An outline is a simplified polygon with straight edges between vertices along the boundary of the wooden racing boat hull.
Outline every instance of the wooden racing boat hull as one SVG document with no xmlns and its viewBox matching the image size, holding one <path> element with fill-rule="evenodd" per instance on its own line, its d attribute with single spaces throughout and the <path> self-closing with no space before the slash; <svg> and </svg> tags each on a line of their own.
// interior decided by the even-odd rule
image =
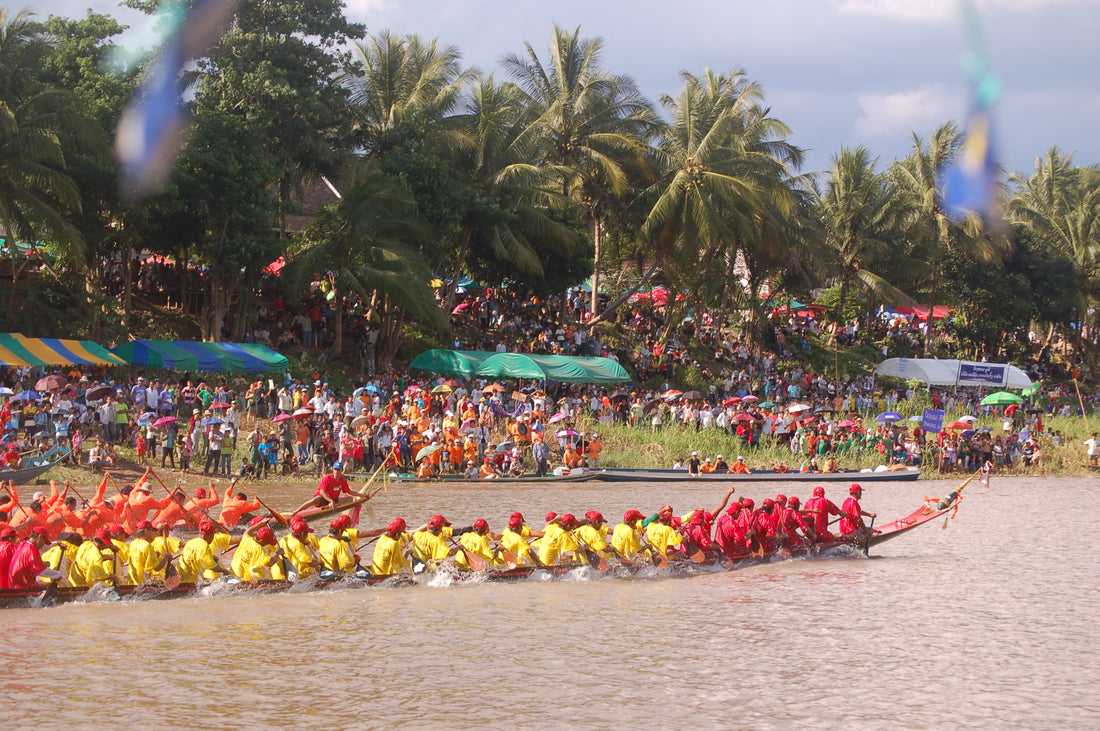
<svg viewBox="0 0 1100 731">
<path fill-rule="evenodd" d="M 17 485 L 24 484 L 35 478 L 44 474 L 67 458 L 71 450 L 62 451 L 55 447 L 41 456 L 27 460 L 31 464 L 16 470 L 0 470 L 0 482 L 12 481 Z"/>
<path fill-rule="evenodd" d="M 736 474 L 711 472 L 692 476 L 685 470 L 627 469 L 607 469 L 600 472 L 599 480 L 607 482 L 669 482 L 691 480 L 718 482 L 857 482 L 861 483 L 872 482 L 914 481 L 920 479 L 920 469 L 911 468 L 904 470 L 869 472 L 847 471 L 831 473 L 809 473 L 764 471 L 747 474 Z"/>
<path fill-rule="evenodd" d="M 379 478 L 379 481 L 407 483 L 437 483 L 441 482 L 470 484 L 487 483 L 546 483 L 569 482 L 584 482 L 602 479 L 603 471 L 589 471 L 589 472 L 566 475 L 550 475 L 542 477 L 537 477 L 532 474 L 526 474 L 519 477 L 504 477 L 484 479 L 480 478 L 467 478 L 462 475 L 444 475 L 434 478 L 421 478 L 414 475 L 390 474 Z"/>
</svg>

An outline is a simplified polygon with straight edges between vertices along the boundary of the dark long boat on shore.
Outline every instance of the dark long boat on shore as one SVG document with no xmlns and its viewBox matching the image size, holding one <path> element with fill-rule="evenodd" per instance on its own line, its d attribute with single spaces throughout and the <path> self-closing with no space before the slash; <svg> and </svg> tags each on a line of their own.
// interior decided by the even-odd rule
<svg viewBox="0 0 1100 731">
<path fill-rule="evenodd" d="M 11 481 L 18 485 L 24 484 L 35 478 L 40 476 L 59 464 L 69 456 L 71 449 L 55 446 L 41 455 L 24 459 L 22 468 L 12 470 L 0 470 L 0 481 L 6 482 Z"/>
<path fill-rule="evenodd" d="M 159 584 L 128 586 L 62 587 L 50 590 L 0 590 L 0 608 L 20 608 L 48 606 L 55 603 L 101 601 L 133 601 L 211 596 L 247 596 L 283 592 L 298 592 L 380 586 L 389 587 L 429 583 L 438 580 L 440 573 L 358 577 L 349 576 L 333 579 L 315 578 L 296 583 L 281 581 L 254 583 L 215 582 L 207 585 L 183 584 L 171 589 Z M 472 572 L 447 572 L 448 583 L 469 583 L 549 580 L 578 571 L 613 577 L 631 577 L 641 579 L 694 575 L 747 568 L 759 564 L 785 560 L 791 557 L 787 551 L 753 557 L 746 549 L 743 555 L 696 562 L 688 559 L 674 560 L 659 568 L 643 560 L 635 564 L 610 562 L 606 572 L 590 566 L 560 565 L 544 569 L 528 566 Z M 868 531 L 858 540 L 845 539 L 815 546 L 812 551 L 796 551 L 793 557 L 810 558 L 817 556 L 829 557 L 841 555 L 868 554 L 871 548 L 957 510 L 959 495 L 976 474 L 942 499 L 926 501 L 909 515 Z"/>
<path fill-rule="evenodd" d="M 770 470 L 756 471 L 745 474 L 721 472 L 701 473 L 697 476 L 691 475 L 685 470 L 657 469 L 625 469 L 609 468 L 599 472 L 599 480 L 607 482 L 658 482 L 691 480 L 729 482 L 871 482 L 914 481 L 920 478 L 920 468 L 908 468 L 901 470 L 821 472 L 778 472 Z"/>
<path fill-rule="evenodd" d="M 532 473 L 525 473 L 517 477 L 507 475 L 498 477 L 486 478 L 468 478 L 460 474 L 446 474 L 431 478 L 422 478 L 412 474 L 391 473 L 378 479 L 384 481 L 406 483 L 437 483 L 441 482 L 454 483 L 511 483 L 515 482 L 536 483 L 583 482 L 601 479 L 602 470 L 591 470 L 583 471 L 575 470 L 571 473 L 564 475 L 547 475 L 539 477 Z"/>
</svg>

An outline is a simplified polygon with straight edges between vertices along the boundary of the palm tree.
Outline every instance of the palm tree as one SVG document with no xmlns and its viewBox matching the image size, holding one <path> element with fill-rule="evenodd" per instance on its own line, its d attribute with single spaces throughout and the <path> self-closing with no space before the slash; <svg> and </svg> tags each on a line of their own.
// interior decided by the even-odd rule
<svg viewBox="0 0 1100 731">
<path fill-rule="evenodd" d="M 870 269 L 870 264 L 876 256 L 885 256 L 895 240 L 896 229 L 892 204 L 893 188 L 888 179 L 874 170 L 877 163 L 864 146 L 853 148 L 842 148 L 839 154 L 833 157 L 830 177 L 818 205 L 825 236 L 826 249 L 830 254 L 840 287 L 838 313 L 843 313 L 850 287 L 855 284 L 869 290 L 900 295 L 884 277 Z"/>
<path fill-rule="evenodd" d="M 321 212 L 315 222 L 303 233 L 300 245 L 291 255 L 291 276 L 303 285 L 311 271 L 329 272 L 336 292 L 350 291 L 358 294 L 368 306 L 366 319 L 380 322 L 379 361 L 386 362 L 400 343 L 401 325 L 408 315 L 439 328 L 445 327 L 445 320 L 429 286 L 431 272 L 414 242 L 425 233 L 417 222 L 415 202 L 401 184 L 380 171 L 375 161 L 367 160 L 360 165 L 351 184 L 337 203 Z M 337 307 L 335 352 L 342 351 L 342 307 Z"/>
<path fill-rule="evenodd" d="M 473 89 L 466 114 L 454 118 L 460 137 L 460 163 L 467 185 L 462 231 L 462 244 L 455 262 L 453 280 L 459 279 L 466 255 L 471 250 L 490 255 L 525 273 L 543 274 L 545 264 L 540 260 L 538 243 L 548 244 L 551 251 L 563 254 L 571 253 L 575 240 L 574 233 L 551 216 L 552 212 L 572 207 L 570 199 L 552 187 L 563 171 L 553 166 L 531 164 L 536 154 L 532 137 L 526 134 L 535 118 L 523 92 L 512 83 L 498 84 L 491 75 L 480 80 Z M 448 309 L 453 302 L 448 298 Z"/>
<path fill-rule="evenodd" d="M 1079 305 L 1083 320 L 1089 308 L 1090 301 L 1100 295 L 1100 169 L 1096 165 L 1085 167 L 1073 166 L 1072 155 L 1065 155 L 1057 147 L 1053 147 L 1037 162 L 1035 172 L 1028 178 L 1013 174 L 1010 179 L 1016 190 L 1009 202 L 1009 214 L 1013 219 L 1026 225 L 1034 235 L 1070 258 L 1076 269 L 1081 291 L 1086 299 Z"/>
<path fill-rule="evenodd" d="M 613 75 L 600 66 L 603 39 L 581 39 L 579 26 L 571 33 L 554 24 L 548 62 L 544 64 L 529 43 L 525 43 L 526 55 L 511 54 L 504 59 L 503 65 L 527 95 L 538 116 L 527 134 L 537 139 L 541 150 L 538 163 L 559 166 L 561 191 L 583 206 L 591 230 L 596 252 L 592 304 L 593 316 L 597 313 L 603 220 L 628 191 L 631 178 L 644 175 L 648 139 L 657 127 L 657 119 L 651 107 L 629 76 Z"/>
</svg>

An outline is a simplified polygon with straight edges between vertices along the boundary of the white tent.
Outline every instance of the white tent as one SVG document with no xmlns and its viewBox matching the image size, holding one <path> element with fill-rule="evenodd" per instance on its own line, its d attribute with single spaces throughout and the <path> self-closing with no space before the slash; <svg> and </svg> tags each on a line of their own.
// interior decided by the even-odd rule
<svg viewBox="0 0 1100 731">
<path fill-rule="evenodd" d="M 921 380 L 931 385 L 950 386 L 975 386 L 1017 389 L 1026 389 L 1031 387 L 1032 381 L 1024 371 L 1017 367 L 1007 364 L 1002 364 L 940 359 L 922 359 L 890 358 L 879 364 L 875 369 L 875 375 Z"/>
</svg>

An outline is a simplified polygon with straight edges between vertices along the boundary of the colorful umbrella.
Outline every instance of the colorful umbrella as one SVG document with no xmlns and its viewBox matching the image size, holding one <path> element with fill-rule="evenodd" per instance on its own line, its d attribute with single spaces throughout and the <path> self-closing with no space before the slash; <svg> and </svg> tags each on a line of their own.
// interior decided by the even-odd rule
<svg viewBox="0 0 1100 731">
<path fill-rule="evenodd" d="M 147 426 L 152 423 L 156 416 L 155 412 L 145 412 L 138 417 L 137 423 L 142 426 Z"/>
<path fill-rule="evenodd" d="M 745 413 L 740 413 L 735 416 L 733 420 L 742 421 L 752 421 L 755 419 L 752 415 Z"/>
<path fill-rule="evenodd" d="M 774 402 L 766 401 L 759 404 L 760 408 L 772 409 L 776 406 Z"/>
<path fill-rule="evenodd" d="M 977 421 L 977 417 L 972 415 L 966 415 L 959 418 L 958 421 L 972 423 Z"/>
<path fill-rule="evenodd" d="M 108 396 L 114 395 L 112 387 L 100 385 L 92 388 L 85 392 L 85 399 L 89 401 L 95 401 L 103 399 Z"/>
<path fill-rule="evenodd" d="M 970 424 L 967 423 L 960 420 L 947 425 L 943 428 L 951 430 L 965 430 L 970 429 Z"/>
<path fill-rule="evenodd" d="M 980 403 L 982 406 L 997 405 L 1022 404 L 1024 400 L 1019 396 L 1006 392 L 995 392 L 982 399 Z"/>
<path fill-rule="evenodd" d="M 482 393 L 498 392 L 498 393 L 506 391 L 505 387 L 499 384 L 490 384 L 482 389 Z"/>
<path fill-rule="evenodd" d="M 548 424 L 555 424 L 564 420 L 568 418 L 569 414 L 563 412 L 562 413 L 558 413 L 550 417 L 547 421 Z"/>
<path fill-rule="evenodd" d="M 212 409 L 226 409 L 230 407 L 229 403 L 222 401 L 217 401 L 212 403 L 210 407 Z"/>
<path fill-rule="evenodd" d="M 5 386 L 0 387 L 0 395 L 14 395 L 15 392 L 11 389 Z"/>
<path fill-rule="evenodd" d="M 209 417 L 201 421 L 202 425 L 207 426 L 217 425 L 226 423 L 225 421 L 219 418 L 213 417 Z"/>
<path fill-rule="evenodd" d="M 271 420 L 276 423 L 292 419 L 293 417 L 289 414 L 284 413 L 280 413 Z"/>
<path fill-rule="evenodd" d="M 885 422 L 900 421 L 905 418 L 896 412 L 888 411 L 881 413 L 874 418 L 874 421 L 881 423 Z"/>
<path fill-rule="evenodd" d="M 727 407 L 735 405 L 741 402 L 743 400 L 738 397 L 732 397 L 723 401 L 723 406 Z"/>
<path fill-rule="evenodd" d="M 575 436 L 579 433 L 571 429 L 565 429 L 558 431 L 554 436 L 558 438 L 570 436 Z"/>
<path fill-rule="evenodd" d="M 293 412 L 294 418 L 299 419 L 308 417 L 313 415 L 312 409 L 306 408 L 301 408 Z"/>
<path fill-rule="evenodd" d="M 156 427 L 162 427 L 168 424 L 174 423 L 178 421 L 177 417 L 171 416 L 165 416 L 156 420 L 153 425 Z"/>
<path fill-rule="evenodd" d="M 461 303 L 452 309 L 452 314 L 458 314 L 465 311 L 469 307 L 469 303 Z"/>
<path fill-rule="evenodd" d="M 418 462 L 425 457 L 429 456 L 442 448 L 440 444 L 433 444 L 422 448 L 418 451 L 414 461 Z"/>
<path fill-rule="evenodd" d="M 849 420 L 843 420 L 845 421 L 838 422 L 836 426 L 840 428 L 855 426 L 856 422 Z"/>
<path fill-rule="evenodd" d="M 662 394 L 661 397 L 670 400 L 672 400 L 683 394 L 680 390 L 670 389 Z"/>
<path fill-rule="evenodd" d="M 354 419 L 351 423 L 351 427 L 357 427 L 369 423 L 371 417 L 367 416 L 359 416 Z"/>
<path fill-rule="evenodd" d="M 36 401 L 40 400 L 41 396 L 35 391 L 26 390 L 14 396 L 14 400 L 32 401 Z"/>
<path fill-rule="evenodd" d="M 460 383 L 455 379 L 449 379 L 444 381 L 443 385 L 448 386 L 453 389 L 459 387 Z"/>
<path fill-rule="evenodd" d="M 497 450 L 505 450 L 513 448 L 516 445 L 511 441 L 504 441 L 497 445 Z"/>
<path fill-rule="evenodd" d="M 810 410 L 812 408 L 808 405 L 804 404 L 795 404 L 787 408 L 790 413 L 798 413 L 804 411 Z"/>
<path fill-rule="evenodd" d="M 67 379 L 62 376 L 55 374 L 51 374 L 38 380 L 34 388 L 39 391 L 49 391 L 62 388 L 68 384 Z"/>
<path fill-rule="evenodd" d="M 430 393 L 435 394 L 450 393 L 453 389 L 445 384 L 441 384 L 432 389 Z"/>
<path fill-rule="evenodd" d="M 757 396 L 751 394 L 742 398 L 742 401 L 746 403 L 754 403 L 759 400 Z"/>
</svg>

